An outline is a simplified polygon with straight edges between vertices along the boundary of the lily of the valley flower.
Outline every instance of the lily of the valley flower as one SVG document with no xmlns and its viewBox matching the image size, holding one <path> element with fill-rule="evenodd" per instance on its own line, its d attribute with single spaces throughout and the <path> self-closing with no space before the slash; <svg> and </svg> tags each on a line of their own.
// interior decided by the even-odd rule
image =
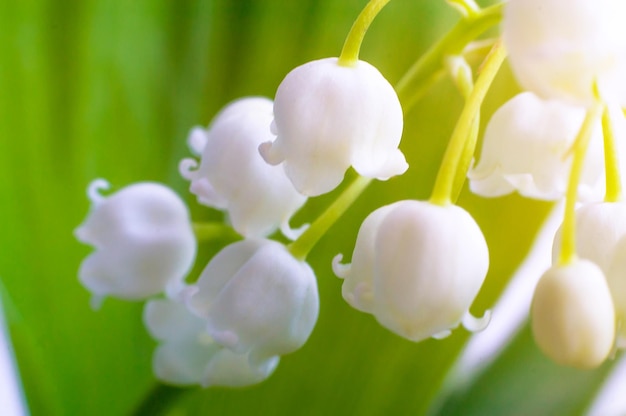
<svg viewBox="0 0 626 416">
<path fill-rule="evenodd" d="M 180 165 L 181 174 L 192 182 L 190 188 L 202 204 L 227 211 L 233 227 L 239 233 L 247 237 L 261 237 L 271 234 L 279 227 L 287 237 L 296 238 L 297 232 L 289 228 L 289 219 L 306 202 L 306 197 L 297 192 L 281 168 L 269 165 L 259 156 L 258 145 L 274 138 L 269 129 L 273 116 L 271 100 L 260 97 L 249 97 L 235 101 L 224 108 L 215 118 L 207 130 L 196 127 L 191 132 L 189 138 L 189 147 L 202 158 L 199 167 L 196 171 L 197 163 L 194 159 L 184 159 Z"/>
<path fill-rule="evenodd" d="M 545 98 L 561 99 L 580 104 L 591 104 L 594 99 L 594 84 L 598 85 L 602 96 L 606 99 L 619 101 L 622 105 L 626 104 L 626 78 L 622 75 L 626 67 L 626 31 L 623 26 L 626 19 L 626 2 L 619 0 L 601 0 L 597 1 L 579 0 L 509 0 L 505 5 L 502 32 L 514 73 L 523 87 Z"/>
<path fill-rule="evenodd" d="M 283 245 L 274 241 L 261 239 L 251 239 L 234 243 L 221 250 L 209 263 L 202 273 L 188 302 L 190 309 L 197 315 L 205 320 L 209 335 L 219 344 L 239 354 L 249 354 L 250 362 L 256 366 L 274 356 L 287 354 L 300 348 L 309 337 L 317 320 L 319 305 L 316 279 L 313 270 L 304 262 L 293 257 Z"/>
<path fill-rule="evenodd" d="M 206 329 L 206 322 L 193 314 L 182 304 L 169 299 L 149 300 L 144 309 L 144 321 L 150 333 L 160 343 L 153 354 L 153 369 L 157 378 L 163 382 L 180 385 L 200 384 L 204 387 L 215 386 L 241 387 L 259 383 L 271 375 L 279 363 L 279 356 L 271 357 L 259 364 L 251 365 L 247 355 L 236 353 L 219 345 L 212 340 Z"/>
<path fill-rule="evenodd" d="M 90 185 L 88 194 L 92 202 L 92 209 L 85 222 L 74 231 L 80 241 L 94 246 L 96 250 L 82 262 L 79 272 L 80 281 L 93 293 L 95 305 L 107 295 L 125 299 L 142 299 L 166 291 L 172 293 L 179 289 L 195 258 L 196 243 L 187 208 L 178 195 L 163 185 L 147 182 L 130 185 L 109 196 L 101 196 L 98 191 L 110 187 L 105 180 L 96 180 Z"/>
<path fill-rule="evenodd" d="M 587 260 L 581 259 L 565 266 L 555 265 L 543 275 L 535 290 L 531 310 L 531 325 L 535 340 L 542 351 L 558 364 L 580 368 L 593 368 L 599 366 L 608 356 L 613 349 L 615 332 L 615 313 L 611 296 L 604 275 L 598 266 Z"/>
<path fill-rule="evenodd" d="M 308 196 L 319 195 L 331 191 L 340 184 L 347 169 L 352 166 L 360 175 L 384 180 L 403 173 L 408 167 L 404 156 L 398 148 L 402 134 L 403 122 L 402 108 L 394 89 L 378 70 L 367 62 L 359 61 L 350 66 L 339 65 L 337 58 L 327 58 L 307 63 L 291 71 L 281 83 L 275 96 L 273 132 L 277 135 L 276 140 L 265 143 L 260 147 L 261 154 L 268 163 L 276 165 L 282 163 L 288 176 L 299 191 Z"/>
<path fill-rule="evenodd" d="M 572 106 L 555 100 L 543 100 L 532 93 L 526 92 L 516 96 L 499 108 L 489 121 L 485 133 L 482 151 L 478 164 L 469 171 L 470 189 L 479 196 L 496 197 L 516 191 L 527 197 L 546 200 L 555 200 L 564 197 L 571 167 L 571 149 L 585 117 L 585 108 Z M 581 200 L 600 200 L 603 194 L 602 186 L 604 169 L 603 148 L 601 127 L 598 122 L 588 149 L 583 174 L 578 193 Z"/>
<path fill-rule="evenodd" d="M 480 330 L 488 323 L 489 315 L 479 321 L 470 314 L 469 309 L 481 286 L 487 273 L 489 261 L 488 250 L 485 240 L 477 224 L 466 211 L 456 205 L 440 206 L 428 202 L 407 200 L 398 202 L 381 208 L 370 214 L 363 223 L 358 235 L 351 265 L 340 265 L 341 254 L 333 260 L 333 269 L 338 276 L 344 278 L 343 295 L 348 303 L 359 310 L 373 314 L 382 325 L 399 335 L 417 342 L 430 337 L 445 337 L 461 323 L 470 330 Z"/>
<path fill-rule="evenodd" d="M 584 205 L 576 211 L 577 251 L 579 257 L 592 261 L 602 270 L 605 276 L 612 296 L 618 322 L 617 347 L 626 348 L 626 202 L 604 202 Z M 553 257 L 556 261 L 561 246 L 561 229 L 556 233 L 553 249 Z"/>
</svg>

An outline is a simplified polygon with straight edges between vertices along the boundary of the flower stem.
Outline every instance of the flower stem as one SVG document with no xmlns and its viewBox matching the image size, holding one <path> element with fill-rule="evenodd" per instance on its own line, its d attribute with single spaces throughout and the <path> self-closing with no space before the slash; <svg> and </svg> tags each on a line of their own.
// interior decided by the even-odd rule
<svg viewBox="0 0 626 416">
<path fill-rule="evenodd" d="M 475 145 L 471 146 L 466 145 L 472 137 L 473 125 L 478 115 L 483 101 L 500 67 L 506 56 L 506 52 L 501 40 L 494 45 L 492 50 L 485 60 L 483 67 L 461 113 L 453 132 L 437 176 L 430 202 L 439 205 L 449 205 L 452 201 L 453 189 L 456 177 L 465 153 L 473 154 Z"/>
<path fill-rule="evenodd" d="M 564 217 L 562 228 L 562 238 L 561 249 L 559 255 L 559 265 L 564 266 L 570 264 L 576 257 L 576 249 L 575 230 L 576 226 L 575 211 L 578 187 L 581 177 L 588 145 L 592 135 L 594 126 L 602 115 L 604 106 L 598 103 L 589 109 L 574 144 L 574 152 L 570 175 L 566 195 Z"/>
<path fill-rule="evenodd" d="M 614 130 L 608 106 L 605 107 L 602 117 L 602 126 L 604 141 L 605 170 L 606 180 L 606 187 L 605 202 L 616 202 L 622 200 L 622 187 L 621 183 L 619 163 L 616 145 Z"/>
<path fill-rule="evenodd" d="M 229 239 L 236 240 L 241 239 L 241 236 L 234 231 L 233 228 L 225 224 L 216 222 L 208 222 L 204 223 L 192 223 L 193 230 L 197 240 L 200 242 L 205 242 L 220 239 Z"/>
<path fill-rule="evenodd" d="M 344 66 L 353 66 L 358 60 L 360 48 L 366 33 L 371 23 L 381 10 L 390 0 L 370 0 L 355 21 L 346 39 L 337 64 Z"/>
<path fill-rule="evenodd" d="M 466 46 L 487 30 L 500 22 L 502 16 L 503 2 L 484 9 L 460 21 L 440 40 L 423 55 L 418 59 L 397 84 L 396 89 L 401 103 L 405 110 L 416 102 L 427 89 L 423 86 L 429 86 L 438 79 L 436 75 L 440 73 L 446 56 L 461 54 Z"/>
<path fill-rule="evenodd" d="M 320 239 L 361 194 L 365 190 L 373 179 L 358 176 L 339 196 L 311 225 L 301 236 L 288 246 L 289 251 L 298 259 L 304 260 L 310 251 Z"/>
</svg>

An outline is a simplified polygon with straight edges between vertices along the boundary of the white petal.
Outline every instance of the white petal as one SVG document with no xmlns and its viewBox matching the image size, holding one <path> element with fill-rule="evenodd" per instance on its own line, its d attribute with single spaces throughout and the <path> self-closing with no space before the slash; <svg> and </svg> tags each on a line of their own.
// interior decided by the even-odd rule
<svg viewBox="0 0 626 416">
<path fill-rule="evenodd" d="M 346 171 L 351 165 L 363 176 L 385 179 L 403 173 L 407 167 L 404 157 L 397 148 L 401 137 L 403 124 L 401 107 L 395 91 L 375 67 L 363 61 L 349 67 L 338 65 L 337 58 L 326 58 L 299 66 L 289 73 L 278 88 L 274 106 L 274 131 L 278 138 L 270 145 L 265 143 L 260 150 L 269 163 L 283 163 L 287 174 L 300 193 L 311 196 L 318 195 L 331 191 L 341 182 Z"/>
</svg>

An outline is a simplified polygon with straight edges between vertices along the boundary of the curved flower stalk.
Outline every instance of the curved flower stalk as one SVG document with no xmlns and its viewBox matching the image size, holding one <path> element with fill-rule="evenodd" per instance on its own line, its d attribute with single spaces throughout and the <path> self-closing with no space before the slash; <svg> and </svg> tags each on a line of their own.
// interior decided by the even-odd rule
<svg viewBox="0 0 626 416">
<path fill-rule="evenodd" d="M 146 182 L 130 185 L 109 196 L 102 196 L 97 192 L 110 186 L 105 180 L 97 179 L 90 184 L 88 194 L 92 203 L 92 209 L 86 220 L 74 232 L 79 241 L 94 246 L 96 250 L 83 261 L 79 270 L 79 280 L 94 294 L 94 307 L 107 295 L 125 299 L 142 299 L 166 291 L 173 294 L 182 287 L 184 278 L 195 260 L 196 244 L 187 208 L 181 199 L 171 189 L 159 184 Z"/>
<path fill-rule="evenodd" d="M 340 184 L 347 169 L 351 166 L 362 176 L 384 180 L 405 172 L 408 167 L 404 156 L 398 148 L 401 138 L 403 126 L 402 108 L 394 89 L 378 70 L 368 63 L 359 60 L 348 66 L 340 65 L 337 58 L 327 58 L 307 63 L 291 71 L 281 83 L 275 96 L 272 130 L 277 136 L 276 140 L 263 143 L 259 149 L 264 159 L 269 163 L 275 165 L 283 163 L 285 171 L 298 191 L 305 195 L 314 196 L 329 192 Z"/>
<path fill-rule="evenodd" d="M 525 92 L 514 97 L 496 111 L 487 125 L 481 154 L 478 164 L 469 170 L 470 188 L 476 194 L 487 197 L 497 197 L 516 191 L 527 197 L 546 200 L 554 200 L 562 198 L 565 194 L 572 161 L 571 150 L 585 115 L 584 108 L 572 106 L 555 100 L 543 100 L 530 92 Z M 602 133 L 599 123 L 594 131 L 585 161 L 583 174 L 578 190 L 579 200 L 601 200 L 603 193 L 603 179 L 604 167 Z"/>
<path fill-rule="evenodd" d="M 298 193 L 281 168 L 267 165 L 258 153 L 258 145 L 274 138 L 269 129 L 273 117 L 271 100 L 261 97 L 249 97 L 237 100 L 226 106 L 214 119 L 207 130 L 196 127 L 191 131 L 188 141 L 193 152 L 202 156 L 199 168 L 195 159 L 184 159 L 179 166 L 182 176 L 191 181 L 190 191 L 197 196 L 200 203 L 214 208 L 226 210 L 233 227 L 239 233 L 247 237 L 261 237 L 272 234 L 279 226 L 286 236 L 293 239 L 298 235 L 297 230 L 290 230 L 289 221 L 292 216 L 306 201 L 306 197 Z"/>
<path fill-rule="evenodd" d="M 626 80 L 623 76 L 626 62 L 626 31 L 623 26 L 626 16 L 626 3 L 620 0 L 602 0 L 598 1 L 574 0 L 510 0 L 505 4 L 502 31 L 514 73 L 523 87 L 543 97 L 565 100 L 578 104 L 590 105 L 594 100 L 594 83 L 598 85 L 601 95 L 606 99 L 619 101 L 622 105 L 626 104 Z"/>
<path fill-rule="evenodd" d="M 481 286 L 488 270 L 489 258 L 487 245 L 481 232 L 474 220 L 466 211 L 455 205 L 442 206 L 422 201 L 405 200 L 380 208 L 369 215 L 363 223 L 359 231 L 351 265 L 341 265 L 341 254 L 332 261 L 335 274 L 344 279 L 343 294 L 347 302 L 357 309 L 374 315 L 379 322 L 394 333 L 416 342 L 430 337 L 443 338 L 461 323 L 469 330 L 481 330 L 488 324 L 489 314 L 481 319 L 476 319 L 469 313 L 469 309 Z"/>
<path fill-rule="evenodd" d="M 274 356 L 287 354 L 298 349 L 305 343 L 312 331 L 318 316 L 319 304 L 316 279 L 313 270 L 304 262 L 293 257 L 282 244 L 273 241 L 261 239 L 250 239 L 231 244 L 219 252 L 209 263 L 202 273 L 188 301 L 188 306 L 198 316 L 206 320 L 209 335 L 219 344 L 238 354 L 249 354 L 251 365 L 255 366 Z"/>
<path fill-rule="evenodd" d="M 607 358 L 613 349 L 615 332 L 615 313 L 611 296 L 603 274 L 599 267 L 592 262 L 584 259 L 574 261 L 570 264 L 554 266 L 543 275 L 536 288 L 531 307 L 531 322 L 534 338 L 540 348 L 546 355 L 559 364 L 586 369 L 598 367 Z"/>
<path fill-rule="evenodd" d="M 144 322 L 152 337 L 160 342 L 153 356 L 153 369 L 157 378 L 164 382 L 179 385 L 201 384 L 203 387 L 216 386 L 241 387 L 259 383 L 271 375 L 279 363 L 279 357 L 275 356 L 255 365 L 251 365 L 246 354 L 238 354 L 215 343 L 206 330 L 206 321 L 194 315 L 182 304 L 169 299 L 150 300 L 145 306 L 143 316 Z"/>
</svg>

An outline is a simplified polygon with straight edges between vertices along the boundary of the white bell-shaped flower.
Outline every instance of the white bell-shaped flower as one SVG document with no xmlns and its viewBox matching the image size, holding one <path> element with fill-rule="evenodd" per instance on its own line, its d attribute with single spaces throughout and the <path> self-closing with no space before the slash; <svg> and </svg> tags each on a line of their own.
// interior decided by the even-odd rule
<svg viewBox="0 0 626 416">
<path fill-rule="evenodd" d="M 476 194 L 487 197 L 497 197 L 516 191 L 527 197 L 546 200 L 554 200 L 562 198 L 565 193 L 571 168 L 572 155 L 571 150 L 585 117 L 585 109 L 553 100 L 543 100 L 532 93 L 526 92 L 514 97 L 497 110 L 490 120 L 486 128 L 480 160 L 468 173 L 470 188 Z M 595 128 L 587 153 L 582 177 L 579 188 L 579 199 L 584 200 L 600 200 L 603 195 L 604 165 L 602 135 L 600 123 Z"/>
<path fill-rule="evenodd" d="M 624 76 L 626 52 L 626 31 L 623 26 L 626 19 L 626 3 L 622 0 L 510 0 L 505 4 L 502 32 L 514 73 L 523 87 L 545 98 L 563 99 L 580 104 L 591 104 L 594 98 L 593 87 L 596 82 L 604 99 L 619 100 L 622 105 L 626 104 L 626 80 Z"/>
<path fill-rule="evenodd" d="M 153 369 L 156 377 L 163 382 L 179 385 L 199 384 L 205 387 L 216 386 L 243 387 L 261 382 L 271 375 L 279 363 L 279 357 L 270 357 L 265 361 L 255 365 L 251 365 L 246 354 L 238 354 L 215 343 L 206 330 L 206 322 L 189 311 L 183 304 L 167 299 L 149 300 L 144 309 L 144 322 L 149 332 L 159 343 L 153 357 Z"/>
<path fill-rule="evenodd" d="M 207 130 L 196 127 L 191 131 L 188 141 L 190 147 L 201 159 L 199 168 L 195 159 L 184 159 L 180 165 L 181 174 L 191 182 L 190 189 L 202 204 L 227 211 L 231 223 L 235 230 L 246 237 L 262 237 L 270 234 L 280 227 L 286 236 L 294 239 L 298 232 L 290 229 L 288 223 L 293 214 L 305 203 L 306 197 L 297 192 L 282 168 L 268 165 L 259 154 L 258 148 L 260 144 L 274 138 L 269 128 L 273 118 L 273 104 L 270 99 L 259 97 L 249 97 L 235 101 L 224 108 L 214 119 Z"/>
<path fill-rule="evenodd" d="M 408 167 L 404 156 L 398 148 L 401 138 L 403 126 L 402 108 L 394 89 L 378 70 L 367 62 L 359 61 L 350 66 L 338 65 L 338 58 L 328 58 L 307 63 L 292 70 L 281 83 L 275 96 L 273 131 L 277 136 L 275 141 L 264 143 L 259 149 L 267 162 L 275 165 L 282 162 L 287 175 L 300 192 L 311 197 L 331 191 L 340 184 L 347 169 L 352 166 L 360 175 L 384 180 L 405 172 Z"/>
<path fill-rule="evenodd" d="M 287 354 L 301 347 L 309 337 L 317 319 L 319 308 L 319 300 L 315 275 L 309 265 L 293 257 L 282 244 L 269 240 L 251 239 L 234 243 L 221 250 L 207 265 L 196 284 L 196 290 L 187 303 L 193 312 L 207 321 L 208 332 L 215 341 L 239 354 L 250 354 L 250 361 L 255 364 L 262 362 L 273 356 Z"/>
<path fill-rule="evenodd" d="M 381 208 L 368 215 L 359 232 L 351 265 L 339 265 L 340 255 L 333 260 L 333 269 L 338 276 L 344 278 L 343 295 L 347 302 L 359 310 L 373 314 L 382 325 L 399 335 L 414 341 L 418 341 L 431 337 L 441 338 L 446 336 L 461 323 L 470 330 L 478 330 L 485 327 L 489 319 L 488 312 L 483 319 L 476 319 L 469 313 L 469 309 L 481 286 L 488 270 L 489 260 L 487 244 L 476 222 L 466 211 L 455 205 L 441 206 L 422 201 L 405 200 Z"/>
<path fill-rule="evenodd" d="M 187 208 L 177 194 L 163 185 L 147 182 L 130 185 L 109 196 L 100 195 L 99 190 L 109 188 L 108 182 L 96 179 L 90 186 L 88 194 L 92 202 L 92 209 L 85 222 L 74 231 L 80 241 L 94 246 L 96 250 L 83 261 L 79 270 L 80 281 L 94 294 L 95 307 L 104 296 L 112 296 L 125 299 L 142 299 L 165 291 L 172 294 L 180 288 L 195 259 L 196 243 Z"/>
<path fill-rule="evenodd" d="M 615 335 L 615 312 L 611 296 L 604 275 L 598 266 L 589 260 L 579 259 L 566 266 L 553 266 L 541 278 L 535 290 L 531 310 L 531 326 L 535 340 L 539 347 L 546 355 L 559 364 L 579 368 L 596 368 L 609 356 L 613 348 Z"/>
<path fill-rule="evenodd" d="M 613 299 L 618 325 L 617 343 L 620 348 L 626 348 L 626 202 L 603 202 L 583 205 L 576 212 L 576 247 L 577 253 L 580 258 L 589 260 L 596 264 L 604 273 Z M 561 228 L 556 232 L 553 248 L 553 258 L 556 262 L 561 246 Z"/>
</svg>

